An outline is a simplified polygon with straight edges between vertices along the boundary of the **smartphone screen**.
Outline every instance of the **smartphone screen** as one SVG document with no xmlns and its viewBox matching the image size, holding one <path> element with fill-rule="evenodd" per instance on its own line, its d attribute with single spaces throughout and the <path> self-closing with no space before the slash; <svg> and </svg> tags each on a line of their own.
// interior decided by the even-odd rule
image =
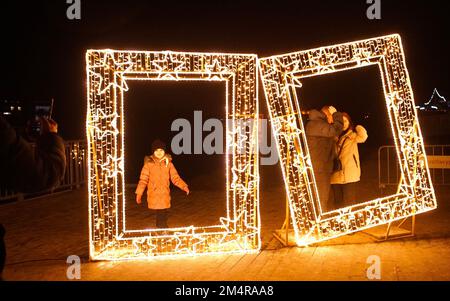
<svg viewBox="0 0 450 301">
<path fill-rule="evenodd" d="M 43 118 L 50 119 L 52 114 L 53 104 L 53 98 L 51 101 L 42 103 L 35 103 L 33 109 L 34 121 L 32 124 L 31 129 L 32 127 L 32 132 L 37 135 L 40 134 L 41 126 L 40 122 L 40 118 Z"/>
<path fill-rule="evenodd" d="M 51 106 L 49 105 L 36 105 L 35 108 L 35 115 L 37 118 L 40 117 L 46 118 L 50 118 Z"/>
</svg>

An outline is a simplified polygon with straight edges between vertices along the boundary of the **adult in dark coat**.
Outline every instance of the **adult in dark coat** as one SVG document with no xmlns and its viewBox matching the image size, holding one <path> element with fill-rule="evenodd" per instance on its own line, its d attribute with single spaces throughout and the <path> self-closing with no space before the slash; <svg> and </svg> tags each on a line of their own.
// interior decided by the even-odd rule
<svg viewBox="0 0 450 301">
<path fill-rule="evenodd" d="M 333 162 L 337 155 L 336 152 L 336 142 L 343 129 L 343 117 L 342 113 L 336 111 L 335 107 L 329 106 L 325 106 L 320 110 L 322 111 L 314 110 L 309 111 L 309 115 L 305 130 L 316 182 L 322 209 L 322 213 L 328 211 L 328 201 L 331 184 L 331 176 L 333 172 Z"/>
<path fill-rule="evenodd" d="M 58 185 L 64 175 L 66 165 L 66 161 L 64 141 L 57 133 L 57 124 L 53 120 L 41 119 L 41 134 L 37 141 L 35 148 L 21 137 L 15 131 L 4 118 L 0 117 L 0 187 L 10 189 L 19 192 L 37 192 L 53 188 Z M 6 255 L 6 250 L 4 240 L 5 231 L 4 227 L 0 224 L 0 280 L 4 266 Z"/>
</svg>

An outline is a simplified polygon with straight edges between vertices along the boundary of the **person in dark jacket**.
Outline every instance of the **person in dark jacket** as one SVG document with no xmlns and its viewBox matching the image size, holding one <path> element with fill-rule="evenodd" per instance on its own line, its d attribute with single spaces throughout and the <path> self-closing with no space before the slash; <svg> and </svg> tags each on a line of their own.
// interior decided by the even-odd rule
<svg viewBox="0 0 450 301">
<path fill-rule="evenodd" d="M 17 192 L 29 193 L 42 191 L 53 188 L 58 185 L 64 175 L 66 166 L 66 161 L 64 141 L 57 133 L 57 123 L 50 119 L 41 118 L 41 134 L 37 141 L 35 148 L 21 137 L 16 132 L 8 123 L 4 118 L 0 117 L 0 187 L 6 189 L 11 189 Z M 0 224 L 0 280 L 3 271 L 6 258 L 6 249 L 4 240 L 5 232 L 4 226 Z"/>
<path fill-rule="evenodd" d="M 320 203 L 322 208 L 322 212 L 328 211 L 328 200 L 331 186 L 330 182 L 333 171 L 333 163 L 336 156 L 336 142 L 343 129 L 343 115 L 331 106 L 325 106 L 320 111 L 316 110 L 312 110 L 308 112 L 308 121 L 306 124 L 306 135 L 317 187 L 319 196 Z"/>
</svg>

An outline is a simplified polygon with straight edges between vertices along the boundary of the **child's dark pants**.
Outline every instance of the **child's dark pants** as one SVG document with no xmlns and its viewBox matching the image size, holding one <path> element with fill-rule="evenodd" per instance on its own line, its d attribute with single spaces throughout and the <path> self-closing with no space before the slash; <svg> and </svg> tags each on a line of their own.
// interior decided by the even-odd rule
<svg viewBox="0 0 450 301">
<path fill-rule="evenodd" d="M 168 228 L 167 219 L 168 221 L 168 210 L 170 209 L 163 209 L 159 210 L 155 210 L 156 212 L 156 227 L 159 228 Z"/>
</svg>

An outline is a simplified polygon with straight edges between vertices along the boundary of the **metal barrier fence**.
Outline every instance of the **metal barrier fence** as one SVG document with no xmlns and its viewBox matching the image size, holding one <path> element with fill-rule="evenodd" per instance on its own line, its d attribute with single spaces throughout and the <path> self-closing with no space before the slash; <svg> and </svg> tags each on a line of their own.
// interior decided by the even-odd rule
<svg viewBox="0 0 450 301">
<path fill-rule="evenodd" d="M 391 145 L 387 146 L 383 146 L 378 149 L 378 170 L 379 188 L 383 189 L 389 186 L 396 186 L 399 184 L 401 172 L 399 168 L 398 159 L 395 147 L 396 146 Z M 430 145 L 424 147 L 428 158 L 432 182 L 434 186 L 439 186 L 450 185 L 450 165 L 439 167 L 439 164 L 430 164 L 431 158 L 434 162 L 436 158 L 446 158 L 447 162 L 450 155 L 450 145 Z"/>
<path fill-rule="evenodd" d="M 37 197 L 63 191 L 67 191 L 80 188 L 79 187 L 86 182 L 87 174 L 86 147 L 86 142 L 81 140 L 65 141 L 66 161 L 66 171 L 63 179 L 60 185 L 56 189 L 33 194 L 24 194 L 9 190 L 0 189 L 0 203 L 17 199 L 18 200 Z M 395 146 L 391 145 L 381 146 L 378 150 L 378 176 L 379 188 L 383 189 L 389 186 L 398 186 L 400 179 L 400 171 L 398 163 L 398 159 Z M 450 168 L 434 168 L 430 164 L 430 169 L 433 185 L 438 186 L 445 185 L 450 186 Z M 425 147 L 427 156 L 430 158 L 430 156 L 450 156 L 450 145 L 430 145 Z"/>
<path fill-rule="evenodd" d="M 75 140 L 71 141 L 65 141 L 66 169 L 64 177 L 59 186 L 51 190 L 44 191 L 37 193 L 28 194 L 18 193 L 14 191 L 0 188 L 0 203 L 5 202 L 40 197 L 51 194 L 64 191 L 69 191 L 74 189 L 78 189 L 81 185 L 85 183 L 87 176 L 86 146 L 86 142 L 81 140 Z"/>
</svg>

